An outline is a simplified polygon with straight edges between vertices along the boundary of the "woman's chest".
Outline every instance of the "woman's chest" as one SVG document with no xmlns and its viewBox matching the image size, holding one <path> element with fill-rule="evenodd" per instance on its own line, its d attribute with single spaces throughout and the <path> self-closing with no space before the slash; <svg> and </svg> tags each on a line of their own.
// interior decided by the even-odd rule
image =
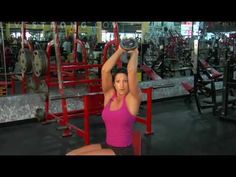
<svg viewBox="0 0 236 177">
<path fill-rule="evenodd" d="M 119 101 L 115 100 L 111 102 L 110 107 L 110 111 L 116 111 L 121 109 L 123 105 L 123 101 Z"/>
</svg>

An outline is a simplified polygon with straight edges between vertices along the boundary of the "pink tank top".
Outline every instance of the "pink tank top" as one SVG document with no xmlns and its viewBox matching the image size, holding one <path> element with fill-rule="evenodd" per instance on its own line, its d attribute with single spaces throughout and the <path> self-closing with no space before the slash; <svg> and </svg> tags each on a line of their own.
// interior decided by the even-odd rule
<svg viewBox="0 0 236 177">
<path fill-rule="evenodd" d="M 127 97 L 123 97 L 121 109 L 112 111 L 110 109 L 111 102 L 112 102 L 115 95 L 114 95 L 103 109 L 102 116 L 105 124 L 106 130 L 106 143 L 109 145 L 116 147 L 126 147 L 132 144 L 133 128 L 134 122 L 135 124 L 136 117 L 131 114 L 127 108 L 126 102 L 125 99 Z"/>
</svg>

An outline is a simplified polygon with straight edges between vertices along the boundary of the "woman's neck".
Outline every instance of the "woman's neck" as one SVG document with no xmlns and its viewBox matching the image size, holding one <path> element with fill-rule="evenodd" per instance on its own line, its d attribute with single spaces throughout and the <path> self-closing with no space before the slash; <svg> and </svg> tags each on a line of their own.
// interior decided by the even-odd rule
<svg viewBox="0 0 236 177">
<path fill-rule="evenodd" d="M 120 100 L 124 100 L 122 99 L 127 95 L 123 95 L 122 93 L 122 95 L 118 93 L 116 93 L 116 99 L 120 101 Z"/>
</svg>

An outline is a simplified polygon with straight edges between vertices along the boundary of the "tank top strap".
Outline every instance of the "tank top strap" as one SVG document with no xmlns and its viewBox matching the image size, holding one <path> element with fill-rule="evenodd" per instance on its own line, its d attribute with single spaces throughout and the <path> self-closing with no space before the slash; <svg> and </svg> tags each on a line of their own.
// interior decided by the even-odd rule
<svg viewBox="0 0 236 177">
<path fill-rule="evenodd" d="M 110 107 L 111 102 L 113 101 L 116 95 L 115 92 L 112 97 L 110 99 L 107 105 Z"/>
<path fill-rule="evenodd" d="M 116 96 L 116 93 L 114 93 L 110 100 L 113 101 L 113 100 Z"/>
<path fill-rule="evenodd" d="M 122 101 L 122 110 L 123 108 L 123 107 L 127 107 L 126 100 L 126 96 L 128 95 L 124 96 L 124 97 Z"/>
</svg>

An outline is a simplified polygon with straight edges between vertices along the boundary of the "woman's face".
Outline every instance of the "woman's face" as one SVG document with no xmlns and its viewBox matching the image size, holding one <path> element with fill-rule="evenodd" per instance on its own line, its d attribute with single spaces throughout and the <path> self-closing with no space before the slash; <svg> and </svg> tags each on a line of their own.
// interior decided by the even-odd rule
<svg viewBox="0 0 236 177">
<path fill-rule="evenodd" d="M 129 89 L 128 82 L 128 78 L 126 74 L 122 73 L 118 73 L 115 77 L 114 84 L 114 86 L 118 94 L 119 93 L 121 95 L 126 95 L 128 93 Z"/>
</svg>

